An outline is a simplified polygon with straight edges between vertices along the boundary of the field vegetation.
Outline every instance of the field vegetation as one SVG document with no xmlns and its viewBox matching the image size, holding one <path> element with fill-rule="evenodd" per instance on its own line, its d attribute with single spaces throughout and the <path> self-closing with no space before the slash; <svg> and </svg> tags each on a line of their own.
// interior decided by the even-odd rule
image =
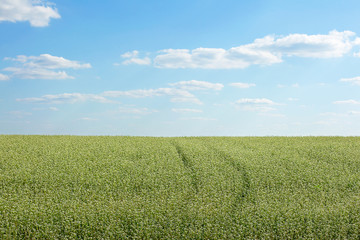
<svg viewBox="0 0 360 240">
<path fill-rule="evenodd" d="M 64 136 L 18 136 L 0 135 L 0 239 L 261 239 L 358 239 L 360 235 L 360 138 L 356 137 L 185 137 L 181 138 Z"/>
</svg>

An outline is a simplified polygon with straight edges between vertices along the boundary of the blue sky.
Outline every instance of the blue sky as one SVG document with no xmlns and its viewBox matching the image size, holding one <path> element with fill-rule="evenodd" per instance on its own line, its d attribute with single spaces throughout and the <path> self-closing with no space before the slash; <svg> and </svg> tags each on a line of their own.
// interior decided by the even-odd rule
<svg viewBox="0 0 360 240">
<path fill-rule="evenodd" d="M 135 0 L 129 1 L 76 1 L 64 0 L 60 1 L 0 0 L 0 134 L 53 134 L 171 136 L 257 136 L 360 135 L 360 24 L 360 1 L 259 1 L 212 0 L 154 1 Z"/>
</svg>

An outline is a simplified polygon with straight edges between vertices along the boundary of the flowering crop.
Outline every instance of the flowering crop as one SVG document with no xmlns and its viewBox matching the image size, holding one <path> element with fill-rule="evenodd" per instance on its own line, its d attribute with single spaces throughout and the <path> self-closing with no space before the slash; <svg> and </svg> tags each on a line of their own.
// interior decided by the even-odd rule
<svg viewBox="0 0 360 240">
<path fill-rule="evenodd" d="M 14 136 L 0 135 L 0 239 L 223 239 L 284 239 L 295 238 L 318 239 L 354 239 L 360 236 L 360 138 L 352 137 L 197 137 L 171 138 L 133 137 L 37 136 Z"/>
</svg>

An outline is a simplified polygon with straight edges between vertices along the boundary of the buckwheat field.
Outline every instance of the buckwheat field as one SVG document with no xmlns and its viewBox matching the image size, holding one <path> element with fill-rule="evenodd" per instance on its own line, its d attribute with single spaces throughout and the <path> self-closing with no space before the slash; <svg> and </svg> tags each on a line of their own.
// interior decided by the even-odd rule
<svg viewBox="0 0 360 240">
<path fill-rule="evenodd" d="M 360 138 L 356 137 L 185 137 L 171 138 L 137 137 L 33 136 L 20 136 L 1 135 L 0 140 L 0 239 L 223 239 L 358 239 L 360 235 Z"/>
</svg>

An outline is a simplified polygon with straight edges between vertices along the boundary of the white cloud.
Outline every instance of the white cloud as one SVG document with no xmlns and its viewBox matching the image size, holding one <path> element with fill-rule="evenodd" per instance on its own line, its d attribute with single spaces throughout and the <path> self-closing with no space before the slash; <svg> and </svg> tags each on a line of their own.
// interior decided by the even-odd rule
<svg viewBox="0 0 360 240">
<path fill-rule="evenodd" d="M 272 52 L 287 56 L 309 57 L 314 58 L 328 58 L 341 57 L 350 51 L 354 45 L 358 45 L 356 41 L 350 39 L 355 36 L 355 32 L 347 31 L 340 32 L 333 30 L 326 35 L 316 34 L 318 35 L 296 34 L 291 34 L 285 37 L 275 39 L 274 37 L 266 37 L 255 41 L 253 46 L 257 48 L 266 49 Z"/>
<path fill-rule="evenodd" d="M 157 97 L 166 96 L 170 97 L 170 101 L 176 103 L 189 103 L 201 105 L 203 103 L 190 91 L 209 90 L 207 89 L 216 90 L 220 90 L 224 85 L 217 83 L 208 83 L 208 82 L 192 80 L 193 81 L 184 81 L 176 83 L 170 84 L 174 87 L 161 88 L 155 89 L 139 89 L 124 91 L 106 91 L 99 94 L 66 93 L 53 95 L 45 95 L 41 97 L 29 98 L 17 99 L 17 101 L 25 102 L 48 103 L 72 103 L 79 102 L 92 101 L 106 103 L 119 103 L 108 99 L 109 98 L 118 98 L 123 97 L 136 98 L 140 98 Z"/>
<path fill-rule="evenodd" d="M 190 81 L 182 81 L 175 83 L 168 84 L 173 87 L 166 88 L 150 89 L 142 89 L 123 91 L 106 91 L 101 95 L 108 97 L 120 97 L 143 98 L 150 97 L 169 96 L 171 97 L 170 101 L 176 103 L 191 103 L 200 105 L 203 103 L 198 99 L 189 91 L 210 90 L 221 90 L 223 87 L 223 85 L 219 83 L 213 83 L 202 81 L 192 80 Z"/>
<path fill-rule="evenodd" d="M 351 99 L 349 100 L 335 101 L 332 103 L 337 104 L 346 104 L 359 105 L 360 103 L 360 101 L 356 101 L 356 100 Z"/>
<path fill-rule="evenodd" d="M 249 83 L 244 83 L 238 82 L 236 83 L 231 83 L 228 85 L 235 87 L 244 89 L 245 88 L 255 87 L 256 85 L 257 84 Z"/>
<path fill-rule="evenodd" d="M 104 103 L 114 103 L 113 101 L 109 100 L 102 96 L 93 94 L 70 93 L 69 93 L 62 93 L 64 94 L 49 95 L 45 95 L 41 97 L 28 98 L 16 99 L 16 100 L 20 102 L 37 103 L 56 104 L 71 103 L 84 102 L 88 101 Z"/>
<path fill-rule="evenodd" d="M 69 68 L 76 69 L 87 68 L 91 68 L 91 65 L 88 63 L 83 64 L 76 61 L 69 60 L 62 57 L 53 56 L 49 54 L 42 54 L 39 56 L 31 56 L 19 55 L 15 58 L 5 58 L 6 60 L 10 60 L 22 63 L 25 67 L 35 68 L 56 69 L 64 69 Z"/>
<path fill-rule="evenodd" d="M 189 90 L 187 91 L 196 90 L 220 90 L 224 87 L 223 84 L 217 83 L 212 83 L 203 81 L 192 80 L 188 81 L 181 81 L 176 83 L 172 83 L 168 85 L 173 86 L 180 89 Z"/>
<path fill-rule="evenodd" d="M 6 75 L 0 73 L 0 81 L 6 81 L 10 79 L 10 77 Z"/>
<path fill-rule="evenodd" d="M 47 4 L 43 1 L 25 0 L 0 0 L 0 22 L 5 21 L 15 22 L 20 21 L 29 21 L 31 26 L 36 27 L 43 27 L 48 26 L 51 18 L 57 19 L 61 17 L 58 12 L 57 9 L 50 6 L 52 4 Z"/>
<path fill-rule="evenodd" d="M 64 71 L 53 71 L 45 69 L 35 68 L 25 68 L 9 67 L 2 70 L 7 71 L 13 73 L 11 74 L 13 78 L 30 79 L 54 79 L 52 80 L 61 79 L 74 79 L 74 77 L 70 76 Z"/>
<path fill-rule="evenodd" d="M 80 63 L 76 61 L 69 60 L 62 57 L 53 56 L 49 54 L 42 54 L 39 56 L 29 56 L 19 55 L 15 58 L 5 58 L 5 60 L 9 60 L 17 63 L 18 66 L 14 67 L 8 67 L 2 70 L 12 72 L 12 77 L 24 79 L 73 79 L 74 77 L 70 76 L 64 71 L 54 71 L 57 69 L 74 69 L 91 68 L 91 65 L 88 63 Z"/>
<path fill-rule="evenodd" d="M 157 89 L 141 89 L 125 91 L 107 91 L 103 93 L 104 96 L 113 97 L 121 97 L 126 96 L 124 97 L 139 98 L 152 97 L 159 96 L 163 96 L 168 95 L 172 96 L 193 97 L 195 96 L 189 92 L 188 91 L 174 88 L 159 88 Z"/>
<path fill-rule="evenodd" d="M 193 50 L 183 49 L 168 49 L 160 51 L 160 54 L 155 57 L 154 62 L 155 66 L 159 68 L 190 68 L 213 69 L 228 69 L 245 68 L 253 64 L 269 65 L 270 64 L 281 62 L 281 59 L 267 51 L 255 50 L 242 46 L 227 50 L 219 48 L 198 48 Z"/>
<path fill-rule="evenodd" d="M 247 111 L 251 111 L 266 112 L 276 110 L 273 106 L 275 105 L 279 105 L 280 104 L 276 103 L 269 99 L 263 98 L 253 98 L 255 99 L 247 98 L 243 98 L 238 100 L 234 103 L 237 108 L 243 110 Z"/>
<path fill-rule="evenodd" d="M 59 111 L 59 109 L 55 107 L 49 107 L 49 110 L 54 111 Z"/>
<path fill-rule="evenodd" d="M 135 50 L 131 52 L 127 52 L 121 55 L 122 58 L 130 58 L 138 56 L 139 52 L 136 50 Z"/>
<path fill-rule="evenodd" d="M 194 109 L 180 108 L 182 109 L 177 108 L 173 108 L 172 111 L 178 113 L 202 113 L 203 111 L 199 109 Z"/>
<path fill-rule="evenodd" d="M 299 88 L 301 86 L 297 83 L 293 84 L 290 86 L 294 88 Z"/>
<path fill-rule="evenodd" d="M 286 100 L 291 101 L 299 101 L 299 99 L 297 98 L 293 98 L 291 97 Z"/>
<path fill-rule="evenodd" d="M 16 99 L 20 102 L 43 103 L 52 104 L 73 103 L 90 101 L 104 103 L 119 103 L 112 100 L 107 99 L 107 97 L 111 97 L 115 98 L 122 97 L 141 98 L 161 96 L 171 96 L 171 102 L 185 102 L 197 104 L 202 104 L 202 102 L 189 92 L 184 90 L 179 89 L 167 88 L 161 88 L 157 89 L 140 90 L 120 91 L 107 91 L 100 94 L 69 93 L 57 94 L 53 95 L 49 94 L 41 97 L 23 98 Z"/>
<path fill-rule="evenodd" d="M 202 104 L 201 101 L 196 98 L 193 94 L 188 91 L 180 89 L 172 88 L 160 88 L 156 89 L 143 89 L 124 91 L 107 91 L 103 93 L 104 96 L 117 98 L 118 97 L 144 98 L 149 97 L 170 96 L 171 96 L 171 102 L 186 102 L 198 104 Z"/>
<path fill-rule="evenodd" d="M 358 39 L 352 40 L 356 33 L 349 31 L 339 32 L 335 30 L 325 35 L 290 34 L 284 37 L 266 36 L 260 39 L 257 39 L 252 43 L 231 48 L 227 50 L 220 48 L 197 48 L 192 50 L 186 49 L 169 49 L 161 50 L 154 60 L 154 65 L 159 68 L 190 68 L 213 69 L 224 69 L 245 68 L 251 65 L 269 65 L 282 62 L 284 57 L 290 57 L 294 56 L 298 57 L 321 58 L 332 58 L 341 57 L 350 51 L 354 45 L 358 45 Z"/>
<path fill-rule="evenodd" d="M 146 65 L 150 65 L 151 63 L 151 59 L 148 57 L 140 58 L 138 57 L 139 53 L 137 50 L 133 50 L 135 51 L 125 53 L 121 55 L 122 58 L 126 58 L 128 60 L 123 61 L 122 63 L 126 65 L 131 64 Z"/>
<path fill-rule="evenodd" d="M 343 78 L 339 80 L 342 82 L 347 82 L 352 84 L 353 85 L 359 85 L 360 87 L 360 76 L 356 77 L 350 78 Z"/>
</svg>

